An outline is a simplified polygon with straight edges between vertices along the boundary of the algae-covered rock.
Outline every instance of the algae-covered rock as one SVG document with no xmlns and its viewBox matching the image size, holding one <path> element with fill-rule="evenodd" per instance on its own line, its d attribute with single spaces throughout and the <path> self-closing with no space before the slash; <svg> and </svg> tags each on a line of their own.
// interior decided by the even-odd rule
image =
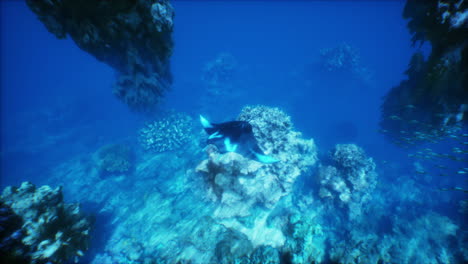
<svg viewBox="0 0 468 264">
<path fill-rule="evenodd" d="M 31 263 L 43 263 L 50 261 L 57 263 L 64 263 L 71 259 L 77 259 L 82 256 L 88 248 L 90 226 L 90 222 L 81 212 L 78 204 L 68 204 L 63 202 L 63 198 L 61 187 L 53 189 L 48 186 L 37 187 L 29 182 L 23 182 L 19 188 L 13 187 L 6 187 L 3 191 L 0 201 L 11 208 L 13 212 L 21 218 L 23 222 L 22 230 L 23 236 L 21 242 L 28 249 L 22 252 L 23 256 L 29 258 Z"/>
<path fill-rule="evenodd" d="M 169 62 L 173 47 L 172 36 L 174 11 L 168 0 L 128 0 L 106 1 L 84 0 L 26 0 L 28 5 L 50 32 L 60 39 L 70 36 L 81 49 L 89 53 L 99 60 L 109 65 L 115 69 L 119 76 L 114 88 L 115 95 L 135 110 L 146 110 L 154 107 L 169 87 L 172 80 Z"/>
</svg>

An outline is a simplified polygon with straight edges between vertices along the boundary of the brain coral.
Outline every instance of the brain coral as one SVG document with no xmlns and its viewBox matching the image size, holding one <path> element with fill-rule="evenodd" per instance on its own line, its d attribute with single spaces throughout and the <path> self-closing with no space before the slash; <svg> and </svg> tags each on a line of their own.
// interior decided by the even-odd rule
<svg viewBox="0 0 468 264">
<path fill-rule="evenodd" d="M 191 117 L 187 115 L 179 113 L 169 113 L 167 116 L 155 121 L 146 123 L 146 125 L 139 132 L 139 141 L 142 147 L 147 151 L 158 152 L 162 152 L 176 149 L 180 147 L 185 143 L 188 142 L 192 135 L 193 122 Z"/>
<path fill-rule="evenodd" d="M 31 263 L 45 263 L 48 261 L 55 263 L 64 263 L 73 257 L 76 262 L 78 257 L 83 256 L 84 252 L 88 247 L 90 224 L 89 220 L 80 212 L 80 208 L 78 204 L 67 204 L 63 202 L 63 196 L 60 187 L 53 189 L 48 186 L 43 186 L 39 188 L 29 182 L 23 182 L 19 188 L 9 186 L 4 189 L 0 201 L 10 207 L 16 215 L 22 218 L 23 223 L 22 230 L 23 235 L 22 243 L 30 249 L 22 254 L 31 258 Z"/>
</svg>

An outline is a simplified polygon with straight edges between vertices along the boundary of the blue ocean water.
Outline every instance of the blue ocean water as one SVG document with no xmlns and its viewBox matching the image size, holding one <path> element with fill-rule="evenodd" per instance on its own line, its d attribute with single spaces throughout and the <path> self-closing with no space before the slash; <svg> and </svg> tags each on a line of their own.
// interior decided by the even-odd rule
<svg viewBox="0 0 468 264">
<path fill-rule="evenodd" d="M 156 115 L 134 112 L 112 94 L 115 73 L 110 67 L 82 50 L 69 38 L 60 40 L 50 33 L 23 1 L 1 1 L 1 75 L 1 189 L 27 181 L 37 185 L 63 186 L 65 201 L 82 203 L 82 210 L 95 218 L 89 249 L 79 263 L 463 263 L 468 261 L 466 192 L 440 189 L 457 186 L 467 189 L 465 176 L 455 172 L 468 165 L 463 161 L 417 159 L 411 155 L 426 148 L 438 153 L 447 153 L 458 144 L 450 140 L 404 149 L 393 144 L 379 131 L 380 107 L 387 92 L 405 78 L 404 74 L 413 53 L 420 49 L 425 55 L 430 54 L 431 46 L 412 47 L 410 34 L 402 17 L 405 1 L 171 1 L 175 11 L 173 40 L 175 44 L 171 61 L 173 83 Z M 200 114 L 216 123 L 235 120 L 247 105 L 262 105 L 277 109 L 290 117 L 294 131 L 301 132 L 303 139 L 311 140 L 315 153 L 304 151 L 311 160 L 309 167 L 297 161 L 301 174 L 293 177 L 293 186 L 278 193 L 268 192 L 254 202 L 246 198 L 240 202 L 246 209 L 232 201 L 226 210 L 219 192 L 235 192 L 218 184 L 209 188 L 199 178 L 207 171 L 197 169 L 208 156 L 204 151 L 203 130 L 198 120 Z M 177 112 L 190 117 L 189 129 L 182 144 L 161 152 L 145 150 L 141 135 L 148 122 L 156 122 Z M 131 149 L 130 169 L 101 175 L 96 160 L 108 144 L 121 144 Z M 346 178 L 349 171 L 335 166 L 343 180 L 333 181 L 328 171 L 339 156 L 336 144 L 355 144 L 358 150 L 344 149 L 363 157 L 355 169 L 360 176 Z M 323 63 L 324 54 L 341 48 L 349 50 L 359 59 L 352 70 L 327 70 Z M 215 84 L 206 76 L 208 64 L 225 55 L 232 68 L 226 78 Z M 442 176 L 441 168 L 454 168 Z M 288 174 L 294 169 L 288 167 L 283 173 Z"/>
</svg>

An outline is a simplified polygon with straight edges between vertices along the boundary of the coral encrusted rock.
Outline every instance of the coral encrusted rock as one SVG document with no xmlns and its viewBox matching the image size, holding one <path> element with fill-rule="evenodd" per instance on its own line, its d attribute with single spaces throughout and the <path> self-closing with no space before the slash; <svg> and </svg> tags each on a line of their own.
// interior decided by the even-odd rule
<svg viewBox="0 0 468 264">
<path fill-rule="evenodd" d="M 19 188 L 9 186 L 4 189 L 0 201 L 12 209 L 13 212 L 22 219 L 23 223 L 22 228 L 22 238 L 21 243 L 29 249 L 23 252 L 23 257 L 31 258 L 30 263 L 45 263 L 48 261 L 55 263 L 64 263 L 70 260 L 76 260 L 84 254 L 88 247 L 90 223 L 86 216 L 83 215 L 78 204 L 67 204 L 63 202 L 63 195 L 60 187 L 53 189 L 48 186 L 43 186 L 38 188 L 30 182 L 23 182 Z"/>
<path fill-rule="evenodd" d="M 345 206 L 348 210 L 349 218 L 354 219 L 361 216 L 366 207 L 365 204 L 372 198 L 372 192 L 375 188 L 377 183 L 377 174 L 375 171 L 376 166 L 372 158 L 367 157 L 363 149 L 353 144 L 337 144 L 331 154 L 331 164 L 322 164 L 318 170 L 318 180 L 320 184 L 319 196 L 324 199 L 332 199 L 341 206 Z"/>
<path fill-rule="evenodd" d="M 135 110 L 145 110 L 152 109 L 159 101 L 172 82 L 169 59 L 172 54 L 173 44 L 172 38 L 174 11 L 168 0 L 119 0 L 115 1 L 75 0 L 26 0 L 28 5 L 50 32 L 60 39 L 70 36 L 81 49 L 89 53 L 99 60 L 109 65 L 115 69 L 119 76 L 114 87 L 114 94 Z"/>
<path fill-rule="evenodd" d="M 317 157 L 317 151 L 313 139 L 303 139 L 301 133 L 294 131 L 289 116 L 279 109 L 263 106 L 244 107 L 244 109 L 237 120 L 247 121 L 252 125 L 254 134 L 260 147 L 265 153 L 281 161 L 271 164 L 263 164 L 234 152 L 222 153 L 212 144 L 207 147 L 208 158 L 198 165 L 197 170 L 203 177 L 207 185 L 207 194 L 218 204 L 213 216 L 225 226 L 244 233 L 255 247 L 260 246 L 280 247 L 284 244 L 285 239 L 280 226 L 269 226 L 268 221 L 269 215 L 281 198 L 291 193 L 296 178 L 303 172 L 315 164 Z"/>
</svg>

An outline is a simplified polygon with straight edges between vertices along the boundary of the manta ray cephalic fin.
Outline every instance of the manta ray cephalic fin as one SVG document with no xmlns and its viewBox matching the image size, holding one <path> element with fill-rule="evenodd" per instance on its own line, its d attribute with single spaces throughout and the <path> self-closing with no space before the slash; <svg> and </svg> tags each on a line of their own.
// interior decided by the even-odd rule
<svg viewBox="0 0 468 264">
<path fill-rule="evenodd" d="M 201 115 L 198 117 L 200 117 L 200 121 L 203 127 L 206 128 L 213 128 L 213 125 L 205 118 Z"/>
<path fill-rule="evenodd" d="M 219 131 L 216 131 L 216 132 L 210 135 L 209 135 L 208 139 L 221 138 L 224 136 L 220 134 L 219 135 Z"/>
</svg>

